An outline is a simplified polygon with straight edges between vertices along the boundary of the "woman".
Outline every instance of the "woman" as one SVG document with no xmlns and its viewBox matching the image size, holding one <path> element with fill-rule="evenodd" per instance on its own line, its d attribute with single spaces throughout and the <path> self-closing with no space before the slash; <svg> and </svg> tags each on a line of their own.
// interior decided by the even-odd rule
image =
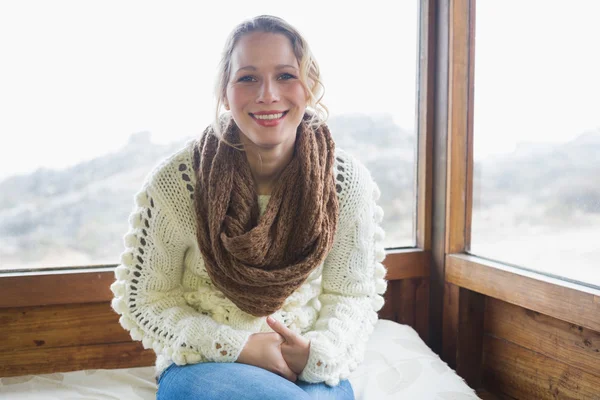
<svg viewBox="0 0 600 400">
<path fill-rule="evenodd" d="M 231 33 L 224 50 L 218 77 L 216 122 L 196 141 L 162 162 L 148 177 L 136 199 L 136 208 L 130 219 L 131 229 L 124 239 L 127 248 L 116 271 L 113 306 L 131 337 L 157 353 L 158 399 L 300 399 L 321 398 L 354 399 L 348 376 L 363 359 L 365 344 L 374 327 L 386 287 L 381 227 L 382 209 L 375 204 L 380 194 L 369 173 L 357 160 L 335 147 L 324 121 L 327 110 L 320 104 L 322 89 L 317 64 L 302 36 L 284 20 L 270 16 L 260 16 L 242 23 Z"/>
</svg>

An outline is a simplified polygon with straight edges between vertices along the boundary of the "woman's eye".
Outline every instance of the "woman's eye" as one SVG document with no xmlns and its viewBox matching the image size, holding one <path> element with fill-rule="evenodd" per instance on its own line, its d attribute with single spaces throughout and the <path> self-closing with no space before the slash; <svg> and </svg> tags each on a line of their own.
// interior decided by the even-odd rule
<svg viewBox="0 0 600 400">
<path fill-rule="evenodd" d="M 288 73 L 284 73 L 280 75 L 279 79 L 282 80 L 286 80 L 295 79 L 296 77 Z"/>
<path fill-rule="evenodd" d="M 239 77 L 238 82 L 253 82 L 255 81 L 254 77 L 250 76 L 244 76 L 240 78 Z"/>
</svg>

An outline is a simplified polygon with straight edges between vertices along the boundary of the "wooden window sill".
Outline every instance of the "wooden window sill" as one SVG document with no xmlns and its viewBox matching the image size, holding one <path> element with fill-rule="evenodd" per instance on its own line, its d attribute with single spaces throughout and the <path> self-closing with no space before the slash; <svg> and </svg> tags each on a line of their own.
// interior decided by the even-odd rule
<svg viewBox="0 0 600 400">
<path fill-rule="evenodd" d="M 446 281 L 460 287 L 566 321 L 596 331 L 600 331 L 600 290 L 595 289 L 582 285 L 546 276 L 542 274 L 513 267 L 466 254 L 448 254 L 446 258 Z"/>
<path fill-rule="evenodd" d="M 8 271 L 0 274 L 0 308 L 37 306 L 50 305 L 84 303 L 92 303 L 110 301 L 113 296 L 109 286 L 114 282 L 114 269 L 117 265 L 105 265 L 96 267 L 64 268 L 23 272 L 14 272 Z M 388 270 L 386 280 L 396 280 L 424 277 L 429 277 L 429 267 L 430 253 L 419 249 L 388 250 L 384 264 Z"/>
</svg>

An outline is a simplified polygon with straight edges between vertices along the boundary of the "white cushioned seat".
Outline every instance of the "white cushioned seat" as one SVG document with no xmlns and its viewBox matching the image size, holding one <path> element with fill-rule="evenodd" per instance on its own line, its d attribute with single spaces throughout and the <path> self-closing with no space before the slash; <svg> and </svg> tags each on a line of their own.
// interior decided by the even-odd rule
<svg viewBox="0 0 600 400">
<path fill-rule="evenodd" d="M 391 399 L 430 400 L 458 400 L 479 399 L 474 391 L 428 347 L 411 327 L 384 320 L 379 320 L 367 346 L 364 362 L 353 373 L 350 378 L 357 400 L 382 400 Z M 154 367 L 109 370 L 91 370 L 28 376 L 0 378 L 0 399 L 21 400 L 113 399 L 144 400 L 155 399 L 156 385 L 154 379 Z"/>
</svg>

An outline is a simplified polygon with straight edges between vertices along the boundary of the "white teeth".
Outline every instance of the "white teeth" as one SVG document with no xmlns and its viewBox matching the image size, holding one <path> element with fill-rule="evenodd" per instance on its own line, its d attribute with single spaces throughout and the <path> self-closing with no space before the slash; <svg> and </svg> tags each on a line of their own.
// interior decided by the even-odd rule
<svg viewBox="0 0 600 400">
<path fill-rule="evenodd" d="M 279 113 L 275 114 L 269 114 L 259 115 L 253 114 L 256 119 L 267 120 L 279 119 L 280 118 L 283 116 L 283 113 Z"/>
</svg>

